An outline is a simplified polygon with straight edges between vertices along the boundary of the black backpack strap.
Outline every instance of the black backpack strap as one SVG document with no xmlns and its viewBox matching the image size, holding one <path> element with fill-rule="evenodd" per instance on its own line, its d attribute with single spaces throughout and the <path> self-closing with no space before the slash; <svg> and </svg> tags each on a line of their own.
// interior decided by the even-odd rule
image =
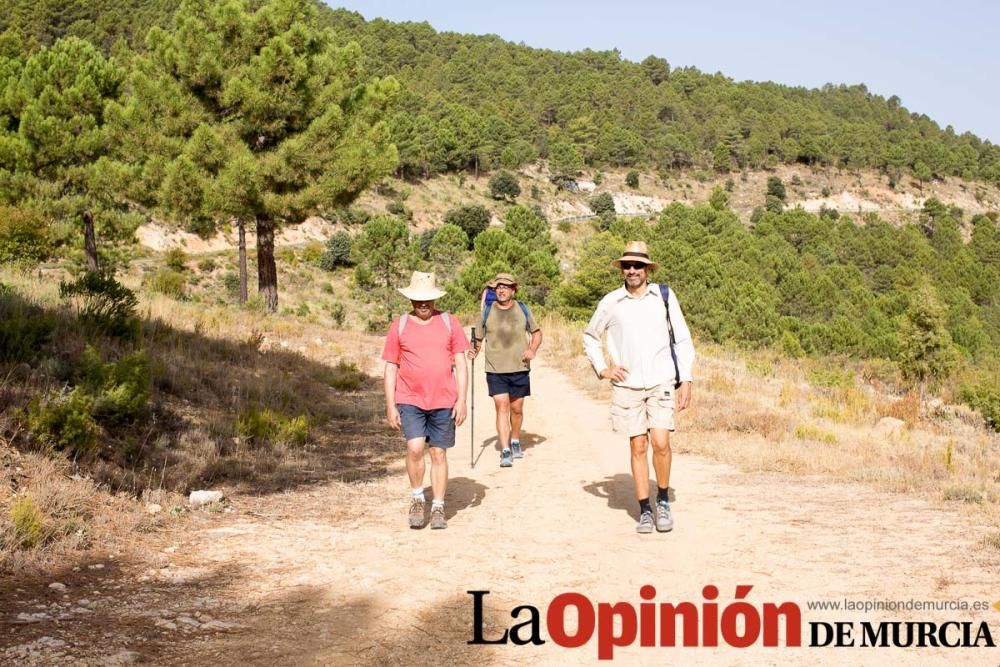
<svg viewBox="0 0 1000 667">
<path fill-rule="evenodd" d="M 675 349 L 676 343 L 674 332 L 670 318 L 669 303 L 669 298 L 670 290 L 668 285 L 662 283 L 658 285 L 662 299 L 664 303 L 666 314 L 666 319 L 670 343 L 670 349 L 672 358 L 675 368 L 675 388 L 679 387 L 681 383 L 679 377 L 679 371 Z"/>
</svg>

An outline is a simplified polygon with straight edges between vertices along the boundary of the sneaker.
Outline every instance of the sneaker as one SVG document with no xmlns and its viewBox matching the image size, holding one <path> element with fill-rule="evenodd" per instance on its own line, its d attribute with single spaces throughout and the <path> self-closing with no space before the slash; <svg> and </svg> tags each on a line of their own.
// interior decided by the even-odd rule
<svg viewBox="0 0 1000 667">
<path fill-rule="evenodd" d="M 447 522 L 443 506 L 432 506 L 430 521 L 430 529 L 443 529 L 447 528 Z"/>
<path fill-rule="evenodd" d="M 415 529 L 423 527 L 425 522 L 425 502 L 418 499 L 413 499 L 411 503 L 408 515 L 409 525 L 410 527 Z"/>
<path fill-rule="evenodd" d="M 514 459 L 519 459 L 523 458 L 523 453 L 520 442 L 516 440 L 512 440 L 511 445 L 512 454 Z"/>
<path fill-rule="evenodd" d="M 501 458 L 500 467 L 512 467 L 513 462 L 512 459 L 512 453 L 510 449 L 503 449 L 501 453 Z"/>
<path fill-rule="evenodd" d="M 669 532 L 673 527 L 673 521 L 670 509 L 669 504 L 665 502 L 657 502 L 656 507 L 656 514 L 655 525 L 658 532 Z"/>
<path fill-rule="evenodd" d="M 642 534 L 652 533 L 654 524 L 653 515 L 651 511 L 645 511 L 641 513 L 638 523 L 636 526 L 636 532 Z"/>
</svg>

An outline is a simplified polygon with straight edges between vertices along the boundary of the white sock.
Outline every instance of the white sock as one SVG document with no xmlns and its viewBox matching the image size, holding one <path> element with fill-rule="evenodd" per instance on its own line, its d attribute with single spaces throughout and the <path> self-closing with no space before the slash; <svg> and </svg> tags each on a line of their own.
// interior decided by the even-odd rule
<svg viewBox="0 0 1000 667">
<path fill-rule="evenodd" d="M 437 508 L 443 508 L 444 506 L 444 502 L 445 501 L 436 499 L 432 501 L 432 509 Z"/>
<path fill-rule="evenodd" d="M 411 490 L 411 495 L 412 499 L 417 500 L 424 502 L 425 500 L 423 487 L 419 488 L 415 488 Z"/>
</svg>

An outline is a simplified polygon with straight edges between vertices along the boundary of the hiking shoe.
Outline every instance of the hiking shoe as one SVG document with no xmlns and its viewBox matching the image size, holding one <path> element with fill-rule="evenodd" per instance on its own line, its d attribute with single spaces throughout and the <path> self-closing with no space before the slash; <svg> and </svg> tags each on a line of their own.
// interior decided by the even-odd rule
<svg viewBox="0 0 1000 667">
<path fill-rule="evenodd" d="M 523 458 L 523 452 L 519 441 L 515 440 L 511 442 L 511 447 L 513 458 L 519 459 Z"/>
<path fill-rule="evenodd" d="M 654 522 L 652 511 L 645 511 L 641 513 L 638 523 L 636 526 L 636 532 L 642 534 L 647 534 L 653 532 Z"/>
<path fill-rule="evenodd" d="M 423 527 L 425 522 L 425 504 L 423 500 L 413 499 L 410 506 L 408 516 L 409 524 L 410 528 L 417 529 Z"/>
<path fill-rule="evenodd" d="M 443 529 L 447 528 L 447 522 L 444 510 L 444 506 L 433 506 L 431 511 L 430 524 L 430 529 Z"/>
<path fill-rule="evenodd" d="M 669 504 L 665 502 L 657 502 L 656 507 L 656 513 L 655 524 L 657 532 L 669 532 L 673 527 L 673 521 L 670 509 Z"/>
<path fill-rule="evenodd" d="M 512 453 L 510 449 L 503 449 L 501 453 L 501 458 L 500 467 L 512 467 L 513 462 L 512 457 Z"/>
</svg>

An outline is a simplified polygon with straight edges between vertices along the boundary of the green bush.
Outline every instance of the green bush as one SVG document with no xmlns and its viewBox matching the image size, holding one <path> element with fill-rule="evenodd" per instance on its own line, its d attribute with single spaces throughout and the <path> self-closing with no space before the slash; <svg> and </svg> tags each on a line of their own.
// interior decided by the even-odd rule
<svg viewBox="0 0 1000 667">
<path fill-rule="evenodd" d="M 158 272 L 146 281 L 147 287 L 151 290 L 175 299 L 182 300 L 186 298 L 186 279 L 183 274 L 171 269 L 166 269 Z"/>
<path fill-rule="evenodd" d="M 476 236 L 486 230 L 490 223 L 491 217 L 489 211 L 481 205 L 466 205 L 448 211 L 444 218 L 444 223 L 454 225 L 460 228 L 468 235 L 471 248 Z"/>
<path fill-rule="evenodd" d="M 499 200 L 515 200 L 521 193 L 521 189 L 517 177 L 513 174 L 507 171 L 500 171 L 493 176 L 489 181 L 488 185 L 492 198 Z"/>
<path fill-rule="evenodd" d="M 360 388 L 365 377 L 355 364 L 341 360 L 332 370 L 327 381 L 333 388 L 343 391 L 355 391 Z"/>
<path fill-rule="evenodd" d="M 310 241 L 303 246 L 301 253 L 301 257 L 302 261 L 309 264 L 318 266 L 320 264 L 325 252 L 324 245 L 318 241 Z"/>
<path fill-rule="evenodd" d="M 606 192 L 597 195 L 590 200 L 589 204 L 594 214 L 600 217 L 609 214 L 613 215 L 616 213 L 614 200 L 611 194 Z"/>
<path fill-rule="evenodd" d="M 10 289 L 0 285 L 0 362 L 27 362 L 36 358 L 45 348 L 51 339 L 55 324 L 54 318 L 46 314 L 42 309 L 24 302 Z"/>
<path fill-rule="evenodd" d="M 256 443 L 267 442 L 278 442 L 297 445 L 303 445 L 308 440 L 309 430 L 309 421 L 305 415 L 290 417 L 269 409 L 259 409 L 255 406 L 251 405 L 237 416 L 236 432 L 240 437 L 250 439 Z"/>
<path fill-rule="evenodd" d="M 961 386 L 958 394 L 959 400 L 981 413 L 988 425 L 996 431 L 1000 432 L 1000 388 L 995 384 L 981 382 L 974 384 L 969 384 Z"/>
<path fill-rule="evenodd" d="M 199 261 L 197 266 L 200 272 L 209 273 L 213 271 L 217 268 L 217 264 L 215 260 L 211 257 L 207 257 Z"/>
<path fill-rule="evenodd" d="M 390 201 L 386 206 L 386 211 L 390 214 L 400 216 L 402 217 L 405 213 L 406 209 L 405 205 L 401 202 L 397 201 Z"/>
<path fill-rule="evenodd" d="M 341 303 L 332 303 L 329 307 L 330 314 L 337 327 L 343 326 L 345 320 L 346 314 L 345 306 Z"/>
<path fill-rule="evenodd" d="M 148 402 L 151 379 L 150 363 L 144 351 L 137 351 L 125 356 L 116 363 L 104 363 L 96 350 L 89 345 L 82 355 L 78 371 L 79 387 L 93 397 L 91 415 L 96 421 L 106 424 L 115 424 L 132 420 L 139 416 Z"/>
<path fill-rule="evenodd" d="M 180 248 L 170 248 L 165 254 L 164 259 L 166 267 L 172 270 L 180 273 L 186 271 L 187 254 Z"/>
<path fill-rule="evenodd" d="M 342 230 L 335 233 L 327 240 L 324 252 L 319 262 L 320 268 L 327 271 L 332 271 L 339 267 L 348 267 L 354 264 L 351 258 L 351 254 L 352 238 L 348 232 Z"/>
<path fill-rule="evenodd" d="M 94 399 L 79 387 L 68 394 L 51 396 L 43 402 L 37 400 L 29 407 L 28 418 L 29 429 L 34 436 L 44 443 L 73 456 L 87 457 L 96 452 L 99 427 L 91 415 Z"/>
<path fill-rule="evenodd" d="M 231 271 L 224 274 L 222 280 L 223 286 L 229 296 L 234 297 L 239 297 L 240 281 L 238 273 Z"/>
<path fill-rule="evenodd" d="M 635 189 L 639 187 L 639 174 L 636 170 L 632 170 L 627 173 L 625 180 L 626 185 L 631 188 Z"/>
<path fill-rule="evenodd" d="M 74 304 L 81 322 L 109 336 L 137 340 L 139 333 L 139 322 L 136 315 L 137 299 L 135 293 L 117 281 L 112 275 L 99 272 L 87 272 L 74 281 L 60 283 L 60 296 Z"/>
<path fill-rule="evenodd" d="M 34 500 L 26 494 L 13 502 L 8 513 L 13 524 L 15 535 L 23 548 L 31 548 L 41 543 L 43 535 L 43 521 L 41 512 Z"/>
<path fill-rule="evenodd" d="M 46 260 L 54 251 L 54 243 L 44 219 L 35 213 L 11 207 L 0 206 L 0 263 L 20 262 L 33 264 Z"/>
</svg>

